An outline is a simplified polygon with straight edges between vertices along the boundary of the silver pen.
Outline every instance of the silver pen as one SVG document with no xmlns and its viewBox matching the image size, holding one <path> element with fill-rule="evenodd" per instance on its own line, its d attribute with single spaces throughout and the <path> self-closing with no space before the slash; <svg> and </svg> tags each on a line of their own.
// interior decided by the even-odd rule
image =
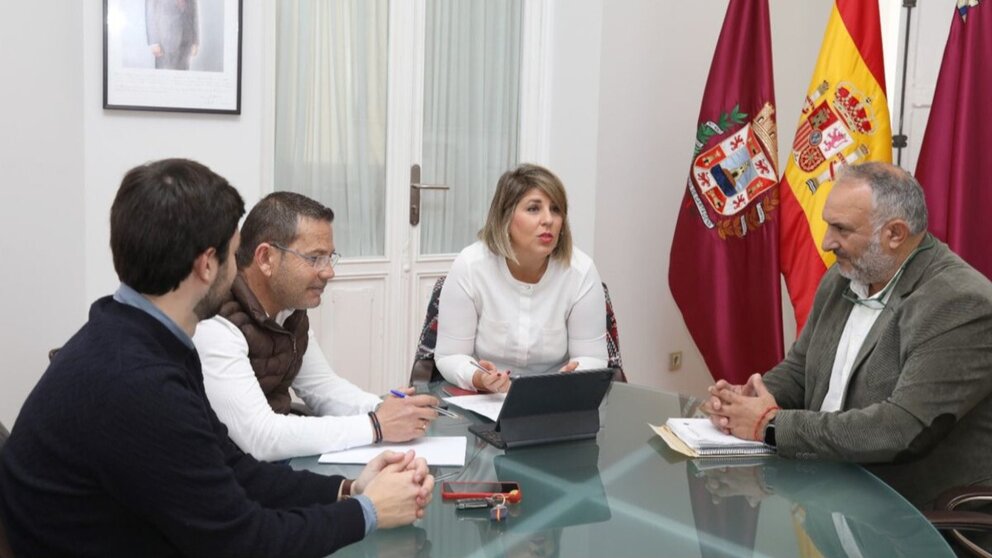
<svg viewBox="0 0 992 558">
<path fill-rule="evenodd" d="M 441 415 L 457 419 L 462 418 L 457 414 L 444 408 L 437 406 L 431 406 L 431 408 Z"/>
<path fill-rule="evenodd" d="M 477 362 L 471 358 L 468 362 L 479 370 L 485 373 L 490 374 L 497 374 L 500 372 L 490 370 L 483 367 Z M 506 371 L 506 375 L 512 382 L 513 378 L 510 374 L 510 371 Z"/>
<path fill-rule="evenodd" d="M 439 414 L 446 416 L 450 418 L 461 418 L 460 416 L 453 412 L 438 406 L 430 406 L 428 407 L 434 410 Z M 403 392 L 395 389 L 391 389 L 390 394 L 398 398 L 405 398 L 408 396 Z"/>
<path fill-rule="evenodd" d="M 473 359 L 470 359 L 469 362 L 471 364 L 479 370 L 485 373 L 491 373 L 491 371 L 483 367 L 477 362 Z"/>
</svg>

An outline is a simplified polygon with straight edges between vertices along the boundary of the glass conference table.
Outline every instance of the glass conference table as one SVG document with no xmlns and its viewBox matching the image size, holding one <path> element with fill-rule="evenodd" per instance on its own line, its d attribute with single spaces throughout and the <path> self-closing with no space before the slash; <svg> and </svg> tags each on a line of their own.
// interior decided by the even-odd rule
<svg viewBox="0 0 992 558">
<path fill-rule="evenodd" d="M 618 557 L 667 556 L 683 558 L 751 557 L 914 556 L 933 558 L 954 555 L 942 537 L 910 503 L 863 468 L 848 464 L 785 460 L 778 457 L 692 460 L 669 449 L 645 424 L 659 424 L 671 416 L 693 416 L 699 401 L 637 386 L 615 383 L 601 410 L 602 428 L 597 439 L 504 451 L 487 445 L 466 430 L 471 423 L 486 420 L 452 406 L 463 418 L 438 417 L 428 435 L 467 435 L 466 467 L 431 468 L 439 481 L 425 518 L 412 526 L 375 532 L 363 541 L 340 550 L 335 556 L 458 557 L 518 556 L 523 557 L 581 556 Z M 496 480 L 520 482 L 523 501 L 509 507 L 509 518 L 502 522 L 489 521 L 488 510 L 457 510 L 454 504 L 440 500 L 441 480 Z M 318 464 L 315 456 L 292 460 L 293 468 L 356 476 L 361 467 Z"/>
</svg>

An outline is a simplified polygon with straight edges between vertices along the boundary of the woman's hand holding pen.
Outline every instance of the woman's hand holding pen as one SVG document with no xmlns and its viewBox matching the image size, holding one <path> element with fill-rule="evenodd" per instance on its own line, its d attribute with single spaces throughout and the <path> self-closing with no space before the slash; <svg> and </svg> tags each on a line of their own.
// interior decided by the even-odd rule
<svg viewBox="0 0 992 558">
<path fill-rule="evenodd" d="M 482 360 L 477 363 L 472 362 L 477 368 L 473 376 L 472 381 L 473 386 L 480 392 L 508 392 L 510 385 L 510 371 L 500 372 L 491 361 Z"/>
</svg>

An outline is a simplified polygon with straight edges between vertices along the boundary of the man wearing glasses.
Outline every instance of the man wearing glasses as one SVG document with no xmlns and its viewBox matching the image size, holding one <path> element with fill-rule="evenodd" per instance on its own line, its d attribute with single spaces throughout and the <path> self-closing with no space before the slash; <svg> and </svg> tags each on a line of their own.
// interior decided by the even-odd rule
<svg viewBox="0 0 992 558">
<path fill-rule="evenodd" d="M 890 164 L 873 162 L 842 169 L 822 211 L 827 227 L 822 248 L 835 254 L 837 263 L 822 277 L 808 322 L 784 361 L 763 376 L 755 374 L 742 386 L 720 381 L 709 389 L 711 396 L 704 407 L 717 427 L 742 438 L 764 441 L 784 457 L 856 462 L 864 464 L 918 507 L 925 507 L 949 487 L 989 481 L 992 472 L 992 350 L 992 283 L 927 232 L 927 213 L 922 187 L 908 172 Z"/>
<path fill-rule="evenodd" d="M 240 448 L 259 459 L 272 461 L 333 451 L 384 441 L 403 442 L 422 436 L 437 414 L 431 407 L 439 404 L 436 398 L 407 391 L 408 398 L 388 397 L 384 400 L 353 385 L 334 372 L 310 331 L 307 310 L 318 306 L 328 281 L 333 277 L 338 255 L 334 249 L 332 210 L 301 194 L 277 191 L 265 197 L 251 210 L 243 225 L 237 259 L 238 270 L 228 300 L 224 302 L 217 317 L 199 323 L 194 340 L 202 362 L 206 392 L 214 410 Z M 316 416 L 290 416 L 290 386 L 304 401 Z"/>
</svg>

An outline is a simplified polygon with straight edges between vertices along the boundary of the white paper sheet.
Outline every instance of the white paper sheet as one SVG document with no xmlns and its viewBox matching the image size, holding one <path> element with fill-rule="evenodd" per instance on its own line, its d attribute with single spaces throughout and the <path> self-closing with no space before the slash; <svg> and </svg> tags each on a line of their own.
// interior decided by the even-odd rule
<svg viewBox="0 0 992 558">
<path fill-rule="evenodd" d="M 506 397 L 505 393 L 486 394 L 459 396 L 444 398 L 444 401 L 470 411 L 475 412 L 492 420 L 497 421 L 499 415 Z"/>
<path fill-rule="evenodd" d="M 428 464 L 432 466 L 464 466 L 467 442 L 465 436 L 431 436 L 422 438 L 407 443 L 393 444 L 380 444 L 372 446 L 365 446 L 336 452 L 326 453 L 320 456 L 318 463 L 357 464 L 366 464 L 385 450 L 404 452 L 411 449 L 415 451 L 417 456 L 425 458 Z"/>
</svg>

